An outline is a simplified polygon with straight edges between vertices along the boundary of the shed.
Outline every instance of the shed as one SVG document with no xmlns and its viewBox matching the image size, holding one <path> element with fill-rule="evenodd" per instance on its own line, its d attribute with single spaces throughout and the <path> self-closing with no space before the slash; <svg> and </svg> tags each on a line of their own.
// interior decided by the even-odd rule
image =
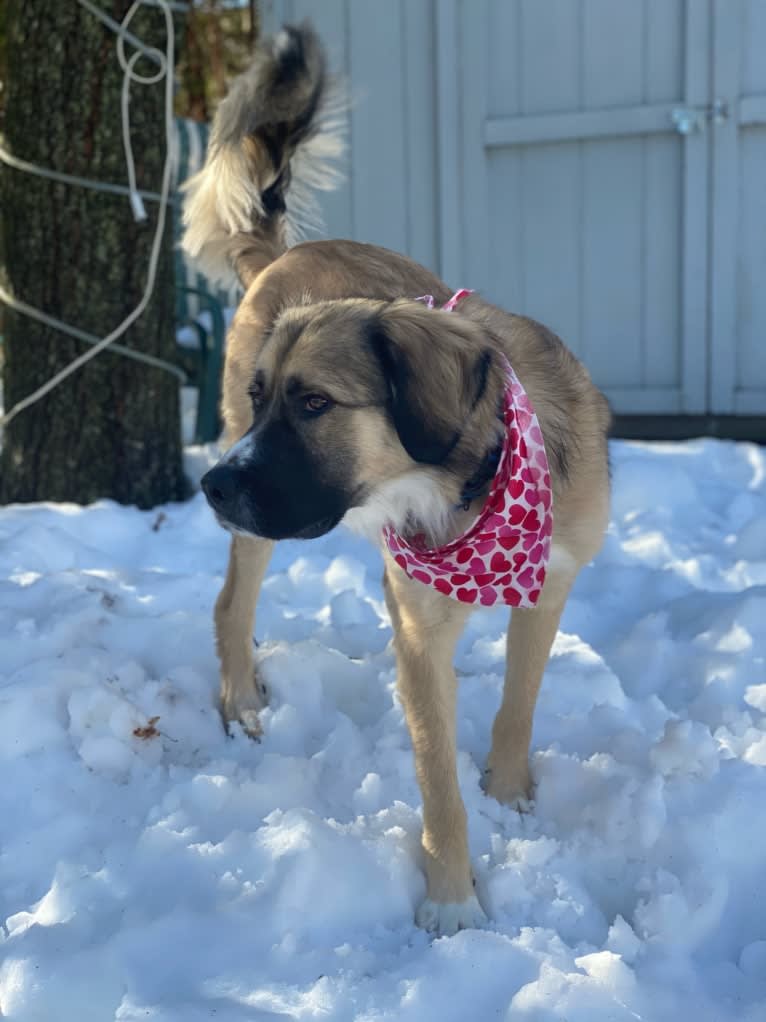
<svg viewBox="0 0 766 1022">
<path fill-rule="evenodd" d="M 538 318 L 556 330 L 588 367 L 620 416 L 693 416 L 709 425 L 723 417 L 766 417 L 766 2 L 762 0 L 384 0 L 272 0 L 261 5 L 266 28 L 310 17 L 326 42 L 334 66 L 346 74 L 351 89 L 345 185 L 323 203 L 328 234 L 386 245 L 420 260 L 454 286 L 474 287 L 503 307 Z"/>
</svg>

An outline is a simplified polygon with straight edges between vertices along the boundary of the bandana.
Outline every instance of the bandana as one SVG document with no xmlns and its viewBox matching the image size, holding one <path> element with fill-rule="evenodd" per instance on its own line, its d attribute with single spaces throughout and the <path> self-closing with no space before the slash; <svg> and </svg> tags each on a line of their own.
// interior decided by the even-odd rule
<svg viewBox="0 0 766 1022">
<path fill-rule="evenodd" d="M 552 495 L 549 468 L 543 437 L 532 403 L 509 363 L 504 359 L 506 376 L 503 409 L 505 431 L 497 469 L 486 501 L 478 517 L 463 534 L 442 547 L 428 549 L 422 535 L 406 538 L 387 525 L 382 531 L 385 544 L 396 562 L 408 576 L 462 603 L 490 606 L 503 603 L 512 607 L 533 607 L 537 604 L 546 574 L 552 534 Z M 459 300 L 472 291 L 460 290 L 442 308 L 451 312 Z M 418 299 L 434 308 L 433 296 L 424 296 Z"/>
</svg>

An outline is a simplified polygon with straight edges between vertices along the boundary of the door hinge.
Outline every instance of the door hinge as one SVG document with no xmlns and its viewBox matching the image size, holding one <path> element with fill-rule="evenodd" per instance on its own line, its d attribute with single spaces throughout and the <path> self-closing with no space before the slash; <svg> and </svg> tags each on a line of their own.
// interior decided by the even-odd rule
<svg viewBox="0 0 766 1022">
<path fill-rule="evenodd" d="M 703 131 L 708 123 L 718 124 L 724 122 L 729 114 L 728 102 L 721 99 L 716 99 L 710 104 L 703 106 L 675 107 L 670 114 L 675 129 L 681 136 Z"/>
</svg>

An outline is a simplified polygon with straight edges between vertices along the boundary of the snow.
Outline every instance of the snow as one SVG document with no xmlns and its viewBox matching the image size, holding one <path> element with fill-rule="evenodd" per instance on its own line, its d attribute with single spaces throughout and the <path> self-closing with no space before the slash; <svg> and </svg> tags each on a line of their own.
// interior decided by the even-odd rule
<svg viewBox="0 0 766 1022">
<path fill-rule="evenodd" d="M 488 926 L 431 942 L 412 922 L 425 890 L 419 859 L 420 800 L 405 722 L 395 694 L 395 672 L 376 550 L 342 530 L 314 542 L 280 544 L 263 591 L 256 634 L 270 694 L 262 742 L 224 733 L 218 717 L 211 611 L 225 568 L 227 541 L 200 497 L 148 513 L 111 504 L 13 506 L 0 510 L 0 714 L 4 779 L 0 794 L 0 1000 L 3 1018 L 68 1022 L 306 1019 L 620 1022 L 673 1020 L 765 1022 L 766 1006 L 766 453 L 756 446 L 707 440 L 675 444 L 614 443 L 613 516 L 602 554 L 581 574 L 564 616 L 539 701 L 533 741 L 534 806 L 523 816 L 484 797 L 479 784 L 502 679 L 505 613 L 498 609 L 473 615 L 459 647 L 459 767 L 480 899 L 491 917 Z M 198 448 L 188 462 L 198 476 L 215 452 Z"/>
</svg>

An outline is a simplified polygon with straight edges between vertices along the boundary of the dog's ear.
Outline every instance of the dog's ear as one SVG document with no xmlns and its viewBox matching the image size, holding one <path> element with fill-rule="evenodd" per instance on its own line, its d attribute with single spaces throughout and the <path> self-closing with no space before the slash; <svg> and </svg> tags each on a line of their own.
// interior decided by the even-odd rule
<svg viewBox="0 0 766 1022">
<path fill-rule="evenodd" d="M 479 327 L 458 314 L 429 309 L 423 305 L 408 301 L 397 301 L 383 308 L 370 326 L 370 340 L 387 387 L 392 418 L 402 445 L 414 461 L 434 465 L 443 464 L 460 440 L 478 406 L 486 400 L 496 406 L 499 394 L 497 358 Z"/>
</svg>

